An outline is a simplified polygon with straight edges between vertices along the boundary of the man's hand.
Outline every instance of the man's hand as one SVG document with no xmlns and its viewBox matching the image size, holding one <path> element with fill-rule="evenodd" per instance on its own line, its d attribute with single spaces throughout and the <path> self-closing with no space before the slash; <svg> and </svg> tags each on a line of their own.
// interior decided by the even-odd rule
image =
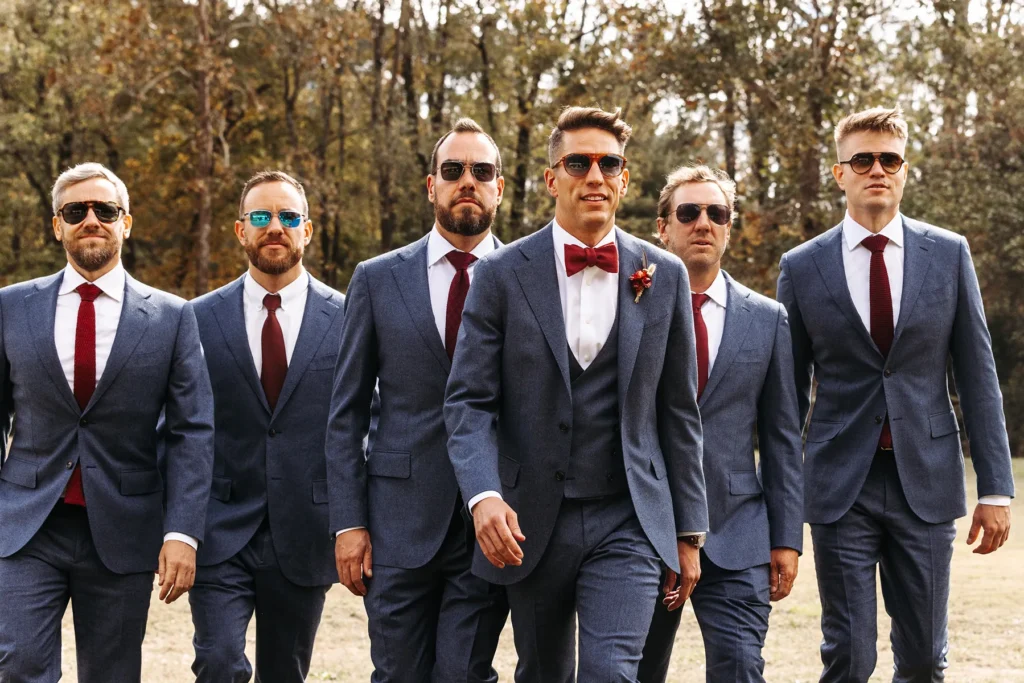
<svg viewBox="0 0 1024 683">
<path fill-rule="evenodd" d="M 336 567 L 340 581 L 353 595 L 364 596 L 368 593 L 363 578 L 372 578 L 372 546 L 368 530 L 364 528 L 349 530 L 339 535 L 336 539 L 335 553 Z"/>
<path fill-rule="evenodd" d="M 976 554 L 988 554 L 995 551 L 1005 543 L 1009 536 L 1011 521 L 1010 506 L 989 505 L 979 503 L 975 509 L 971 527 L 966 540 L 967 544 L 971 545 L 977 540 L 980 531 L 984 530 L 982 541 L 972 552 Z"/>
<path fill-rule="evenodd" d="M 159 555 L 158 572 L 158 584 L 160 588 L 159 599 L 170 605 L 193 586 L 196 572 L 196 550 L 186 543 L 175 540 L 169 540 L 164 542 Z"/>
<path fill-rule="evenodd" d="M 520 529 L 516 512 L 500 498 L 491 497 L 478 501 L 471 511 L 477 540 L 486 558 L 497 568 L 503 568 L 507 565 L 518 566 L 522 564 L 523 552 L 518 543 L 526 540 Z"/>
<path fill-rule="evenodd" d="M 692 593 L 701 575 L 700 560 L 700 550 L 687 541 L 679 539 L 677 546 L 679 561 L 682 573 L 678 575 L 672 569 L 667 569 L 663 589 L 665 596 L 663 602 L 669 611 L 680 609 Z"/>
<path fill-rule="evenodd" d="M 795 549 L 780 547 L 771 550 L 770 580 L 770 601 L 777 601 L 782 600 L 790 594 L 798 572 L 799 553 Z"/>
</svg>

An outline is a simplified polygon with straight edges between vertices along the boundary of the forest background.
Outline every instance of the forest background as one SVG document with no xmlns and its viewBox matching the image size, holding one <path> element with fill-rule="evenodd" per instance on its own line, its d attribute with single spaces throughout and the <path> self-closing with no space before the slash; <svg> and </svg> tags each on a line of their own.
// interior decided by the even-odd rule
<svg viewBox="0 0 1024 683">
<path fill-rule="evenodd" d="M 829 174 L 835 155 L 831 128 L 845 113 L 875 105 L 902 105 L 911 127 L 904 213 L 968 236 L 986 305 L 1014 455 L 1024 456 L 1024 353 L 1024 0 L 0 0 L 0 285 L 56 271 L 66 259 L 52 233 L 50 187 L 60 171 L 77 162 L 101 161 L 125 179 L 136 226 L 122 253 L 127 269 L 143 281 L 189 298 L 235 279 L 246 263 L 232 231 L 241 185 L 256 170 L 278 167 L 304 181 L 316 232 L 304 262 L 314 275 L 343 290 L 357 262 L 420 238 L 433 222 L 424 187 L 431 147 L 458 116 L 471 116 L 492 133 L 502 152 L 506 190 L 494 230 L 505 242 L 533 232 L 551 219 L 553 205 L 542 184 L 546 137 L 561 107 L 572 103 L 622 109 L 635 134 L 627 149 L 632 183 L 618 214 L 619 227 L 652 240 L 658 194 L 669 170 L 700 160 L 728 171 L 739 183 L 738 211 L 724 267 L 753 289 L 773 295 L 780 254 L 841 221 L 844 201 Z"/>
</svg>

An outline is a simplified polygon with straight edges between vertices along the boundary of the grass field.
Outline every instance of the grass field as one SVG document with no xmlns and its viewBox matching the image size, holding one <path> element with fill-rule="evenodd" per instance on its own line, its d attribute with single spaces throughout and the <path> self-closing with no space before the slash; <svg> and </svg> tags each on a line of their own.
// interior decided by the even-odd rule
<svg viewBox="0 0 1024 683">
<path fill-rule="evenodd" d="M 1015 529 L 1008 544 L 991 556 L 974 556 L 964 542 L 970 518 L 959 520 L 954 556 L 950 614 L 951 666 L 945 679 L 953 683 L 1024 683 L 1024 504 L 1019 496 L 1012 505 Z M 820 614 L 809 535 L 793 594 L 774 607 L 765 651 L 767 681 L 794 682 L 816 681 L 821 666 L 818 656 Z M 308 680 L 366 683 L 371 672 L 365 614 L 360 600 L 337 585 L 329 593 Z M 190 680 L 192 626 L 185 597 L 171 606 L 153 601 L 143 657 L 145 683 L 176 683 Z M 672 681 L 704 681 L 703 656 L 699 632 L 691 610 L 687 606 L 674 655 Z M 891 681 L 892 659 L 888 638 L 888 618 L 880 604 L 879 616 L 878 665 L 872 681 Z M 516 660 L 510 624 L 506 626 L 495 663 L 502 681 L 511 681 Z M 74 645 L 70 609 L 64 620 L 64 671 L 67 680 L 75 680 Z M 1024 481 L 1024 461 L 1016 460 L 1015 471 L 1018 488 Z M 249 630 L 249 658 L 253 660 L 253 629 Z M 974 492 L 973 474 L 969 474 L 968 490 Z"/>
</svg>

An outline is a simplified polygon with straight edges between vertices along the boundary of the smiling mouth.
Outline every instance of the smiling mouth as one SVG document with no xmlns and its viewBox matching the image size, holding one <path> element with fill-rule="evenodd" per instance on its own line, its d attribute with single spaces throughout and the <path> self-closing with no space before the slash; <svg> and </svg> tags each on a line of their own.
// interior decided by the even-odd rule
<svg viewBox="0 0 1024 683">
<path fill-rule="evenodd" d="M 604 201 L 608 198 L 603 195 L 586 195 L 581 198 L 582 202 L 591 203 L 599 203 Z"/>
</svg>

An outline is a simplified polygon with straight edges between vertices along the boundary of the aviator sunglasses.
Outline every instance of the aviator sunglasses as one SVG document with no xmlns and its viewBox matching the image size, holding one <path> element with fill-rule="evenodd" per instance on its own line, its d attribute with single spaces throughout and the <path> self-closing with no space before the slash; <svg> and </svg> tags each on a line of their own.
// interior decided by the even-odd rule
<svg viewBox="0 0 1024 683">
<path fill-rule="evenodd" d="M 715 204 L 704 205 L 693 203 L 682 203 L 676 207 L 675 214 L 678 221 L 683 224 L 687 224 L 698 220 L 702 212 L 706 212 L 709 220 L 717 225 L 724 226 L 730 222 L 731 218 L 731 210 L 727 205 Z"/>
<path fill-rule="evenodd" d="M 442 179 L 446 181 L 456 181 L 460 179 L 468 166 L 473 176 L 477 181 L 485 183 L 490 182 L 495 179 L 497 173 L 495 164 L 488 162 L 476 162 L 472 164 L 468 164 L 464 162 L 455 160 L 448 160 L 441 163 L 439 169 L 439 173 Z"/>
<path fill-rule="evenodd" d="M 68 225 L 78 225 L 86 219 L 89 209 L 92 208 L 94 214 L 101 223 L 108 224 L 115 222 L 125 210 L 113 202 L 93 201 L 84 202 L 68 202 L 56 212 Z"/>
<path fill-rule="evenodd" d="M 899 154 L 891 152 L 875 152 L 873 153 L 860 153 L 854 154 L 849 160 L 838 162 L 841 164 L 849 164 L 851 168 L 855 173 L 860 175 L 868 173 L 874 165 L 876 159 L 880 162 L 882 169 L 889 174 L 896 174 L 903 166 L 905 161 Z"/>
<path fill-rule="evenodd" d="M 620 155 L 599 153 L 571 153 L 562 157 L 552 168 L 562 165 L 568 175 L 575 177 L 583 177 L 588 174 L 592 165 L 595 161 L 603 175 L 610 178 L 621 175 L 628 160 Z"/>
<path fill-rule="evenodd" d="M 254 210 L 243 214 L 240 218 L 243 222 L 247 217 L 254 228 L 266 228 L 270 223 L 273 217 L 273 213 L 268 210 Z M 304 215 L 298 212 L 290 210 L 281 210 L 277 215 L 282 227 L 294 229 L 300 227 L 303 221 Z"/>
</svg>

